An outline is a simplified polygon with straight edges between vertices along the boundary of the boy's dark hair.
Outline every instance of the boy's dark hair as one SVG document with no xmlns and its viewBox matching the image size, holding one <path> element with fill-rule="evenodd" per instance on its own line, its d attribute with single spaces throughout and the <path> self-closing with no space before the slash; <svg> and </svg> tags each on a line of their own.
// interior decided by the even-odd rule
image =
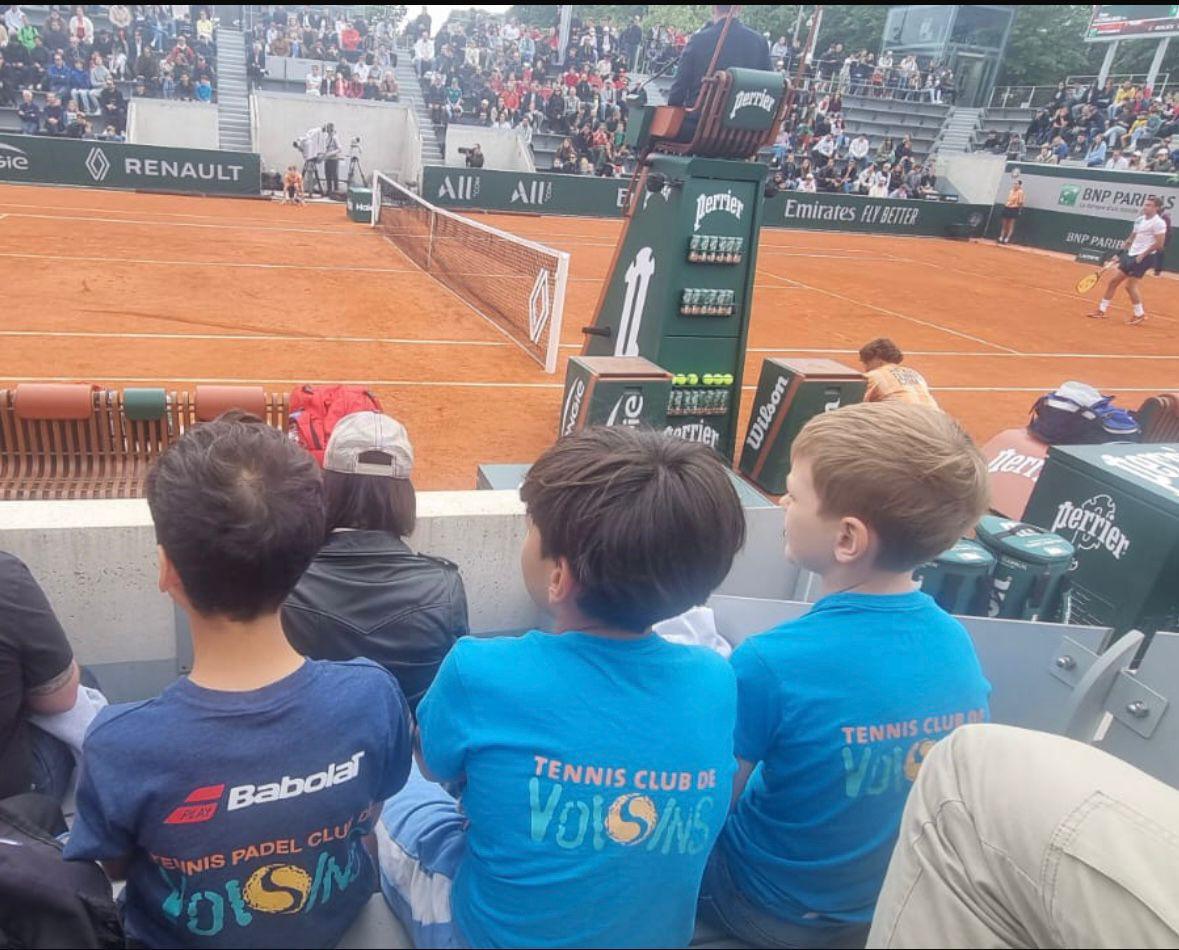
<svg viewBox="0 0 1179 950">
<path fill-rule="evenodd" d="M 859 351 L 859 357 L 862 363 L 866 364 L 875 359 L 880 359 L 889 364 L 900 364 L 904 357 L 902 352 L 896 344 L 889 338 L 877 338 L 863 345 Z"/>
<path fill-rule="evenodd" d="M 311 456 L 280 432 L 249 413 L 233 410 L 193 429 L 167 450 L 147 474 L 146 491 L 158 541 L 175 567 L 192 607 L 199 613 L 244 622 L 278 610 L 321 545 L 324 535 L 323 489 L 319 470 Z"/>
<path fill-rule="evenodd" d="M 412 482 L 408 479 L 368 475 L 349 474 L 325 470 L 323 474 L 326 519 L 325 530 L 328 534 L 339 528 L 384 531 L 403 538 L 412 533 L 416 520 L 416 495 Z"/>
<path fill-rule="evenodd" d="M 581 589 L 577 606 L 589 616 L 621 629 L 642 633 L 654 623 L 676 615 L 704 602 L 727 574 L 745 539 L 745 521 L 739 498 L 718 456 L 709 448 L 658 432 L 627 427 L 590 428 L 559 440 L 532 466 L 519 493 L 539 534 L 544 558 L 566 558 Z"/>
</svg>

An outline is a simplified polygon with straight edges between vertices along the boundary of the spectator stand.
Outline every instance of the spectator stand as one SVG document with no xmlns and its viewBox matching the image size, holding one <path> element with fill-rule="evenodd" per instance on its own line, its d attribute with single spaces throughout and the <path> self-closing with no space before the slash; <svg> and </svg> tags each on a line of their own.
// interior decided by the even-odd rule
<svg viewBox="0 0 1179 950">
<path fill-rule="evenodd" d="M 91 6 L 86 8 L 89 27 L 82 25 L 83 38 L 69 36 L 69 8 L 22 7 L 40 42 L 26 50 L 14 35 L 6 46 L 0 45 L 5 61 L 0 80 L 0 131 L 46 134 L 44 115 L 51 91 L 57 93 L 64 111 L 70 99 L 79 104 L 79 119 L 64 118 L 61 134 L 81 138 L 122 140 L 126 125 L 128 100 L 136 96 L 216 101 L 216 24 L 212 6 L 184 7 L 191 12 L 174 17 L 163 7 L 124 7 L 115 9 Z M 62 51 L 64 68 L 67 59 L 80 58 L 84 64 L 84 76 L 60 72 L 51 75 L 54 52 Z M 28 112 L 24 123 L 18 110 L 24 89 L 31 90 L 35 112 Z M 117 95 L 103 92 L 101 80 L 109 72 Z M 175 53 L 183 36 L 183 51 Z"/>
<path fill-rule="evenodd" d="M 1098 86 L 1096 76 L 1069 76 L 1054 86 L 1009 86 L 996 88 L 972 144 L 975 150 L 1007 155 L 1011 160 L 1112 167 L 1114 145 L 1123 149 L 1126 162 L 1122 170 L 1173 171 L 1179 158 L 1171 155 L 1175 150 L 1169 147 L 1167 161 L 1159 161 L 1158 146 L 1179 131 L 1179 91 L 1170 81 L 1170 74 L 1159 75 L 1153 88 L 1147 85 L 1144 74 L 1111 75 L 1103 86 Z M 1105 156 L 1092 151 L 1099 137 L 1105 139 Z M 1134 151 L 1141 153 L 1135 162 Z M 1056 138 L 1059 134 L 1064 149 Z"/>
<path fill-rule="evenodd" d="M 423 39 L 420 23 L 412 21 L 404 35 L 420 99 L 414 96 L 425 126 L 444 141 L 449 126 L 470 125 L 486 128 L 514 129 L 533 152 L 537 169 L 607 176 L 627 175 L 634 164 L 624 144 L 628 110 L 624 94 L 633 81 L 629 69 L 640 53 L 634 45 L 624 45 L 617 26 L 575 22 L 563 68 L 556 65 L 556 33 L 517 25 L 513 20 L 485 14 L 455 15 L 431 38 Z M 454 161 L 446 147 L 447 161 Z"/>
</svg>

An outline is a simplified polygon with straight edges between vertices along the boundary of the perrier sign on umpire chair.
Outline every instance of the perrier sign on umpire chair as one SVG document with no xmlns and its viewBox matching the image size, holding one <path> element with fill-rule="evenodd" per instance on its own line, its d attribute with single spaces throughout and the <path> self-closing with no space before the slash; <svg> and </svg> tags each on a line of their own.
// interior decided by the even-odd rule
<svg viewBox="0 0 1179 950">
<path fill-rule="evenodd" d="M 750 159 L 774 138 L 785 108 L 785 76 L 775 72 L 737 68 L 715 71 L 716 53 L 694 108 L 633 106 L 626 141 L 640 157 L 629 195 L 625 226 L 582 349 L 582 357 L 614 357 L 611 367 L 617 379 L 620 358 L 644 358 L 635 375 L 651 380 L 651 362 L 671 374 L 673 384 L 665 405 L 644 407 L 643 422 L 661 424 L 683 438 L 708 444 L 732 460 L 767 167 Z M 575 405 L 569 391 L 592 374 L 593 361 L 574 358 L 569 361 L 564 407 Z M 607 422 L 607 418 L 570 420 L 562 416 L 561 431 Z M 668 390 L 653 380 L 644 398 L 661 399 Z M 724 46 L 723 31 L 716 50 Z"/>
</svg>

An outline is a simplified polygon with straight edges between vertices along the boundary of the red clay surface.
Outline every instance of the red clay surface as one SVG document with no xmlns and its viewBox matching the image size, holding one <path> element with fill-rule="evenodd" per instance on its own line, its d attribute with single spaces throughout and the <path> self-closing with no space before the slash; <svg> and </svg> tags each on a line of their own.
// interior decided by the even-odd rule
<svg viewBox="0 0 1179 950">
<path fill-rule="evenodd" d="M 33 379 L 188 388 L 199 382 L 257 383 L 284 391 L 304 382 L 367 383 L 409 430 L 418 456 L 414 482 L 422 489 L 473 488 L 477 463 L 530 461 L 552 441 L 556 429 L 566 357 L 577 353 L 622 225 L 619 220 L 479 214 L 480 220 L 572 253 L 559 373 L 549 376 L 496 329 L 428 278 L 371 229 L 347 221 L 340 205 L 297 208 L 259 201 L 147 195 L 67 188 L 0 186 L 0 386 Z M 891 336 L 926 377 L 943 407 L 960 418 L 979 441 L 1023 421 L 1036 397 L 1067 379 L 1085 380 L 1135 409 L 1148 394 L 1179 389 L 1179 281 L 1151 277 L 1142 282 L 1150 322 L 1142 328 L 1127 328 L 1128 302 L 1122 293 L 1106 322 L 1085 320 L 1100 291 L 1080 298 L 1072 287 L 1086 269 L 1069 258 L 979 242 L 766 229 L 759 250 L 741 429 L 763 357 L 822 355 L 855 366 L 855 350 L 870 337 Z"/>
</svg>

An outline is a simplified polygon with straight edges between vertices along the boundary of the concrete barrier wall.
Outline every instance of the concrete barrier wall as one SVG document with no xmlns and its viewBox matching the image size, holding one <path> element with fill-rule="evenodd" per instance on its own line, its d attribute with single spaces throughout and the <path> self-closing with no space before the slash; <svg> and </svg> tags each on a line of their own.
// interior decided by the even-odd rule
<svg viewBox="0 0 1179 950">
<path fill-rule="evenodd" d="M 178 148 L 219 149 L 218 108 L 213 104 L 145 98 L 131 98 L 128 108 L 127 140 L 133 144 L 164 146 Z"/>
<path fill-rule="evenodd" d="M 939 181 L 948 183 L 959 195 L 963 202 L 975 204 L 991 204 L 1003 174 L 1006 157 L 999 155 L 972 153 L 942 153 L 937 156 L 935 168 Z"/>
<path fill-rule="evenodd" d="M 477 143 L 481 145 L 485 158 L 484 168 L 507 171 L 533 172 L 535 165 L 525 159 L 518 134 L 514 130 L 496 129 L 480 126 L 452 125 L 446 128 L 445 163 L 449 166 L 465 166 L 466 155 L 459 150 L 466 149 Z"/>
<path fill-rule="evenodd" d="M 260 91 L 251 94 L 251 118 L 254 149 L 261 155 L 263 168 L 284 169 L 291 164 L 301 165 L 303 159 L 291 143 L 311 129 L 329 122 L 334 124 L 345 151 L 340 170 L 342 179 L 347 170 L 347 149 L 352 138 L 360 136 L 363 153 L 362 164 L 367 175 L 376 168 L 404 180 L 409 142 L 417 142 L 416 128 L 411 124 L 409 107 L 398 104 Z"/>
<path fill-rule="evenodd" d="M 0 549 L 23 559 L 46 591 L 81 663 L 91 666 L 113 699 L 124 700 L 151 695 L 177 675 L 185 648 L 170 599 L 159 593 L 155 538 L 145 500 L 112 501 L 0 502 Z M 419 492 L 417 528 L 410 542 L 415 549 L 450 559 L 460 566 L 467 592 L 473 633 L 529 629 L 541 620 L 520 579 L 519 554 L 526 530 L 523 506 L 516 491 Z M 747 597 L 788 598 L 795 592 L 798 571 L 784 559 L 782 513 L 768 502 L 746 509 L 748 542 L 720 592 Z"/>
</svg>

